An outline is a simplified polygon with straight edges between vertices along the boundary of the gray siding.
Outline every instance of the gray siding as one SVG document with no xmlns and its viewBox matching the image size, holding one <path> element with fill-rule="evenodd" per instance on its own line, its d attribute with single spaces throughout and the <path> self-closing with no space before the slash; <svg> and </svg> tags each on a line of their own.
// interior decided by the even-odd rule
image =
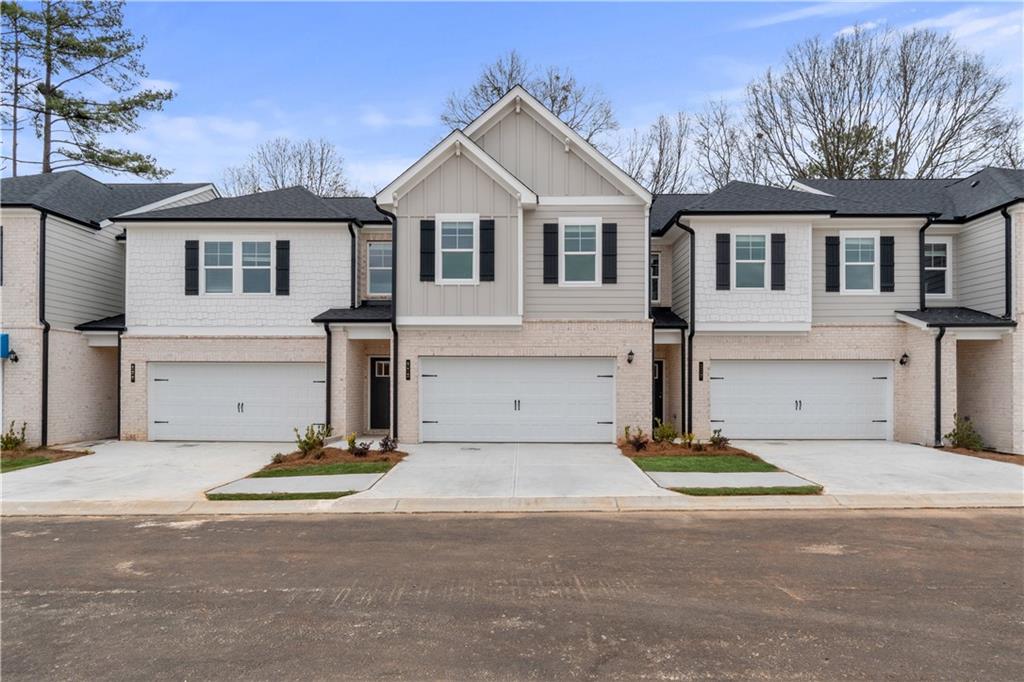
<svg viewBox="0 0 1024 682">
<path fill-rule="evenodd" d="M 918 230 L 914 228 L 893 228 L 879 230 L 881 236 L 893 236 L 895 240 L 895 292 L 868 295 L 854 295 L 825 291 L 825 236 L 840 236 L 840 229 L 813 229 L 812 234 L 812 319 L 814 323 L 871 322 L 895 322 L 895 310 L 916 310 L 919 306 L 919 287 Z M 844 231 L 858 231 L 852 227 Z"/>
<path fill-rule="evenodd" d="M 486 152 L 536 193 L 543 196 L 601 196 L 622 195 L 620 191 L 570 146 L 570 151 L 566 152 L 564 142 L 551 133 L 549 128 L 524 109 L 518 115 L 511 110 L 491 126 L 476 133 L 473 138 Z"/>
<path fill-rule="evenodd" d="M 160 210 L 176 207 L 200 203 L 214 199 L 216 196 L 211 188 L 209 189 L 194 195 L 187 197 L 162 205 Z"/>
<path fill-rule="evenodd" d="M 525 317 L 535 319 L 645 319 L 648 269 L 644 254 L 647 241 L 644 206 L 584 206 L 580 207 L 540 207 L 525 214 L 525 286 L 524 299 Z M 591 287 L 568 287 L 543 283 L 543 224 L 558 223 L 559 217 L 573 216 L 600 217 L 603 223 L 617 223 L 618 250 L 617 267 L 617 283 Z"/>
<path fill-rule="evenodd" d="M 399 230 L 397 259 L 398 279 L 397 315 L 402 316 L 508 316 L 518 314 L 518 202 L 497 182 L 465 156 L 452 156 L 400 199 L 398 212 Z M 481 218 L 493 218 L 495 222 L 495 281 L 469 285 L 444 285 L 419 281 L 420 219 L 434 219 L 438 213 L 478 213 Z"/>
<path fill-rule="evenodd" d="M 685 320 L 690 321 L 690 313 L 689 309 L 690 297 L 690 236 L 686 234 L 678 239 L 671 248 L 672 264 L 672 278 L 671 282 L 672 296 L 672 310 Z"/>
<path fill-rule="evenodd" d="M 50 216 L 47 220 L 46 245 L 46 319 L 53 327 L 69 329 L 81 323 L 124 312 L 124 247 L 114 239 L 119 229 L 108 228 L 97 230 L 76 225 Z"/>
<path fill-rule="evenodd" d="M 1004 220 L 998 212 L 964 225 L 954 243 L 956 254 L 953 263 L 954 288 L 958 305 L 1001 316 L 1005 311 L 1005 281 Z"/>
</svg>

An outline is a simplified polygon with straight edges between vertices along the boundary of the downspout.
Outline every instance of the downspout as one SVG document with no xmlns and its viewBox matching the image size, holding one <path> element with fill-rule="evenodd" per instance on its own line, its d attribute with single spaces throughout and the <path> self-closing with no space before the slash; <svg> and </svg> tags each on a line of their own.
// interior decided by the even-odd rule
<svg viewBox="0 0 1024 682">
<path fill-rule="evenodd" d="M 330 328 L 330 324 L 325 322 L 323 326 L 324 328 L 326 340 L 325 363 L 326 376 L 325 403 L 325 426 L 331 426 L 331 414 L 332 406 L 331 402 L 332 374 L 332 336 Z"/>
<path fill-rule="evenodd" d="M 1005 252 L 1004 256 L 1005 260 L 1004 270 L 1005 280 L 1005 312 L 1004 317 L 1011 320 L 1013 316 L 1012 285 L 1012 218 L 1005 206 L 1001 211 L 1004 218 L 1004 240 Z"/>
<path fill-rule="evenodd" d="M 374 202 L 376 210 L 389 218 L 392 226 L 392 275 L 391 313 L 390 320 L 392 335 L 392 352 L 391 367 L 392 389 L 392 412 L 391 423 L 392 437 L 397 441 L 399 437 L 398 420 L 399 364 L 399 336 L 396 322 L 397 310 L 397 215 L 381 208 L 374 197 Z"/>
<path fill-rule="evenodd" d="M 928 217 L 925 223 L 919 230 L 919 310 L 923 311 L 926 310 L 926 281 L 925 283 L 926 274 L 924 257 L 925 249 L 925 232 L 933 223 L 933 217 Z"/>
<path fill-rule="evenodd" d="M 125 330 L 118 330 L 117 341 L 117 374 L 116 419 L 116 431 L 117 439 L 121 441 L 121 424 L 122 384 L 122 335 Z"/>
<path fill-rule="evenodd" d="M 38 313 L 39 322 L 42 326 L 41 373 L 41 412 L 40 445 L 44 448 L 48 443 L 48 377 L 49 339 L 50 325 L 46 319 L 45 296 L 46 242 L 46 227 L 47 213 L 44 209 L 40 211 L 39 234 Z"/>
<path fill-rule="evenodd" d="M 674 216 L 673 224 L 681 229 L 689 235 L 690 267 L 688 329 L 685 356 L 682 363 L 683 380 L 687 386 L 686 405 L 686 433 L 693 433 L 693 342 L 695 331 L 695 298 L 696 253 L 695 234 L 692 228 L 679 222 L 682 215 L 681 211 Z"/>
<path fill-rule="evenodd" d="M 939 326 L 935 340 L 934 387 L 934 439 L 936 447 L 942 445 L 941 408 L 942 410 L 941 391 L 942 384 L 941 377 L 941 346 L 942 340 L 946 332 L 946 326 Z"/>
<path fill-rule="evenodd" d="M 351 293 L 350 298 L 350 308 L 356 308 L 357 294 L 356 295 L 357 281 L 357 240 L 352 222 L 348 222 L 348 228 L 350 236 L 351 252 L 350 256 L 351 260 L 350 270 L 351 276 L 350 289 Z"/>
</svg>

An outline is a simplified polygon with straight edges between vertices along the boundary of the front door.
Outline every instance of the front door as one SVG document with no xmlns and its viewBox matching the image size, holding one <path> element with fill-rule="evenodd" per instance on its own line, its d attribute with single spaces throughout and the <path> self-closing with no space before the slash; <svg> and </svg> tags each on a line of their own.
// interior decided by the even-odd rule
<svg viewBox="0 0 1024 682">
<path fill-rule="evenodd" d="M 653 415 L 655 422 L 654 426 L 656 426 L 658 420 L 664 421 L 664 414 L 663 410 L 664 400 L 664 361 L 660 360 L 655 360 L 653 370 Z"/>
<path fill-rule="evenodd" d="M 390 392 L 391 362 L 389 358 L 383 357 L 371 357 L 369 370 L 370 400 L 370 408 L 369 425 L 371 430 L 388 430 L 390 426 Z"/>
</svg>

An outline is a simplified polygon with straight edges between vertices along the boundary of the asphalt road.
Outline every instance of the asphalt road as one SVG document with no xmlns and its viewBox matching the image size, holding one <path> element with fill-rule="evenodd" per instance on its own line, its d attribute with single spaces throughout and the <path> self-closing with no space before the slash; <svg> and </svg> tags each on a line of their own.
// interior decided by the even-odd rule
<svg viewBox="0 0 1024 682">
<path fill-rule="evenodd" d="M 483 679 L 647 678 L 652 679 L 836 679 L 1019 680 L 1024 669 L 1024 517 L 1020 511 L 892 513 L 624 514 L 491 516 L 362 516 L 239 518 L 4 519 L 2 526 L 2 673 L 4 680 L 75 679 L 322 679 L 326 678 Z"/>
</svg>

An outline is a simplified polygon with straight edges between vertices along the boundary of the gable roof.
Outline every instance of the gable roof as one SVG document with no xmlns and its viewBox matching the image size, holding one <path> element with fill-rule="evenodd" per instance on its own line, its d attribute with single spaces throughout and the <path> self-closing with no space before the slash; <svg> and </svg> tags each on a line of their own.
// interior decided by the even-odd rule
<svg viewBox="0 0 1024 682">
<path fill-rule="evenodd" d="M 347 222 L 351 221 L 360 222 L 362 216 L 379 223 L 385 217 L 373 208 L 372 201 L 367 198 L 344 198 L 324 199 L 300 186 L 231 197 L 223 197 L 199 203 L 124 216 L 118 222 L 186 221 L 258 221 Z"/>
<path fill-rule="evenodd" d="M 22 206 L 45 210 L 54 214 L 91 227 L 99 227 L 103 221 L 130 210 L 145 206 L 188 192 L 213 186 L 208 183 L 103 183 L 75 170 L 5 178 L 0 181 L 0 203 L 5 206 Z"/>
<path fill-rule="evenodd" d="M 575 149 L 611 177 L 626 191 L 637 195 L 650 205 L 653 199 L 653 194 L 587 141 L 533 96 L 522 85 L 516 85 L 481 114 L 463 130 L 466 136 L 471 136 L 486 126 L 508 107 L 515 105 L 525 105 L 550 127 L 558 131 L 559 135 L 571 140 Z"/>
<path fill-rule="evenodd" d="M 504 184 L 509 191 L 518 195 L 520 202 L 527 205 L 537 204 L 537 196 L 534 192 L 475 143 L 462 131 L 454 130 L 422 157 L 376 195 L 376 201 L 383 205 L 393 205 L 395 197 L 403 188 L 415 184 L 455 154 L 467 153 L 477 164 L 496 180 Z"/>
</svg>

